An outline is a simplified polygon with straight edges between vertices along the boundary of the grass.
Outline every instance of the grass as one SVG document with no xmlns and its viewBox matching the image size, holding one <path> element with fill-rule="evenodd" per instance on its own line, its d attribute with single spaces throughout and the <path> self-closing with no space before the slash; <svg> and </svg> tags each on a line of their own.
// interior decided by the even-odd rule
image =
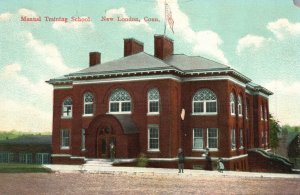
<svg viewBox="0 0 300 195">
<path fill-rule="evenodd" d="M 33 164 L 18 164 L 4 163 L 0 163 L 0 173 L 50 173 L 51 171 L 50 169 L 46 168 L 41 165 Z"/>
<path fill-rule="evenodd" d="M 13 130 L 11 131 L 3 131 L 1 132 L 0 130 L 0 140 L 12 139 L 25 135 L 51 135 L 51 132 L 44 132 L 36 133 L 28 132 L 24 132 Z"/>
</svg>

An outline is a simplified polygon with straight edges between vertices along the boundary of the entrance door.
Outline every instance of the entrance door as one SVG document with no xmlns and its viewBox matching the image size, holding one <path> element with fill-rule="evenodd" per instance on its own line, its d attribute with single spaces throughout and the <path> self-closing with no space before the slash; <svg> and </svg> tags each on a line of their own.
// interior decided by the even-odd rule
<svg viewBox="0 0 300 195">
<path fill-rule="evenodd" d="M 98 133 L 97 144 L 97 157 L 100 158 L 110 158 L 112 153 L 111 145 L 113 145 L 114 155 L 115 153 L 115 149 L 116 143 L 115 134 L 114 136 L 111 132 L 111 130 L 106 130 L 110 128 L 102 128 L 104 129 L 99 129 Z"/>
</svg>

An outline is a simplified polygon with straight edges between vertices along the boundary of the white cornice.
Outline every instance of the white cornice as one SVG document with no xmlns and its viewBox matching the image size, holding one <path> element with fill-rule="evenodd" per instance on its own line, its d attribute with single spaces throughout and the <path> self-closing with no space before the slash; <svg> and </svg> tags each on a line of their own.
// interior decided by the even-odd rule
<svg viewBox="0 0 300 195">
<path fill-rule="evenodd" d="M 181 82 L 181 81 L 180 77 L 179 77 L 169 74 L 165 75 L 158 75 L 142 76 L 138 76 L 124 77 L 116 78 L 100 79 L 90 80 L 86 80 L 80 81 L 82 80 L 77 81 L 73 81 L 74 86 L 75 85 L 90 84 L 106 83 L 123 82 L 141 81 L 152 80 L 163 80 L 170 79 L 175 80 L 179 82 Z"/>
<path fill-rule="evenodd" d="M 186 78 L 185 77 L 184 82 L 195 81 L 202 81 L 207 80 L 205 81 L 214 80 L 228 80 L 245 88 L 246 86 L 246 84 L 242 82 L 241 82 L 234 78 L 230 76 L 210 76 L 206 77 L 198 77 Z"/>
<path fill-rule="evenodd" d="M 54 90 L 65 89 L 71 89 L 74 87 L 71 85 L 54 85 Z"/>
<path fill-rule="evenodd" d="M 216 76 L 198 77 L 180 78 L 180 77 L 172 75 L 173 74 L 168 74 L 164 75 L 159 75 L 139 76 L 124 77 L 116 78 L 99 79 L 89 80 L 83 80 L 73 81 L 73 84 L 76 85 L 94 84 L 105 83 L 125 82 L 139 81 L 154 80 L 165 80 L 169 79 L 174 80 L 180 82 L 185 82 L 204 81 L 224 80 L 228 80 L 232 82 L 245 88 L 246 84 L 230 76 Z"/>
</svg>

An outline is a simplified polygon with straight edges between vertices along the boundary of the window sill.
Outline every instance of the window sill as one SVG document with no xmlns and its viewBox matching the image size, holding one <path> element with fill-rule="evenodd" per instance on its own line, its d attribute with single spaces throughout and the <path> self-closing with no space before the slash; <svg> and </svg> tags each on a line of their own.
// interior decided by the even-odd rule
<svg viewBox="0 0 300 195">
<path fill-rule="evenodd" d="M 93 117 L 95 115 L 91 114 L 83 114 L 82 117 Z"/>
<path fill-rule="evenodd" d="M 209 152 L 215 152 L 219 151 L 218 148 L 208 148 L 209 150 Z"/>
<path fill-rule="evenodd" d="M 113 114 L 111 115 L 116 114 L 132 114 L 132 112 L 109 112 L 106 114 Z"/>
<path fill-rule="evenodd" d="M 64 150 L 69 150 L 71 148 L 69 147 L 62 147 L 59 149 Z"/>
<path fill-rule="evenodd" d="M 231 116 L 234 117 L 237 115 L 234 113 L 235 114 L 231 113 Z"/>
<path fill-rule="evenodd" d="M 151 152 L 160 152 L 160 150 L 158 149 L 149 149 L 146 151 Z"/>
<path fill-rule="evenodd" d="M 238 149 L 243 150 L 245 148 L 242 146 Z"/>
<path fill-rule="evenodd" d="M 231 151 L 236 151 L 236 148 L 231 148 Z"/>
<path fill-rule="evenodd" d="M 195 116 L 215 116 L 219 114 L 217 113 L 193 113 L 190 115 Z"/>
<path fill-rule="evenodd" d="M 61 116 L 61 119 L 72 119 L 72 116 Z"/>
<path fill-rule="evenodd" d="M 85 152 L 87 150 L 85 149 L 81 149 L 82 152 Z"/>
<path fill-rule="evenodd" d="M 238 115 L 238 117 L 243 117 L 243 115 Z"/>
<path fill-rule="evenodd" d="M 155 112 L 151 113 L 147 113 L 147 116 L 159 116 L 159 113 L 153 113 Z"/>
<path fill-rule="evenodd" d="M 206 150 L 204 149 L 192 149 L 193 152 L 204 152 Z"/>
</svg>

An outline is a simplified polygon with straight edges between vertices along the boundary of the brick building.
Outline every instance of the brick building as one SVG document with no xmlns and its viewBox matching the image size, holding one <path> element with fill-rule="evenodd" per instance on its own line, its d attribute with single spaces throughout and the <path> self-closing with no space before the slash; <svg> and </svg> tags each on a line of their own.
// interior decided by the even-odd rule
<svg viewBox="0 0 300 195">
<path fill-rule="evenodd" d="M 199 56 L 189 56 L 182 54 L 173 54 L 173 41 L 164 35 L 154 35 L 154 56 L 143 52 L 144 44 L 132 38 L 124 40 L 124 57 L 119 59 L 101 64 L 101 54 L 97 52 L 90 52 L 90 66 L 80 71 L 47 81 L 54 86 L 53 113 L 53 133 L 52 144 L 53 150 L 52 159 L 54 163 L 82 163 L 85 158 L 110 158 L 110 144 L 113 143 L 115 147 L 115 154 L 117 158 L 135 158 L 141 153 L 146 154 L 153 166 L 174 167 L 177 163 L 176 159 L 178 148 L 183 148 L 186 158 L 186 167 L 191 168 L 196 165 L 206 166 L 209 160 L 216 161 L 219 157 L 223 158 L 226 168 L 233 170 L 248 170 L 247 148 L 268 148 L 269 142 L 269 117 L 268 96 L 273 94 L 266 89 L 251 82 L 249 78 L 230 67 Z M 209 150 L 210 159 L 204 156 L 207 147 Z"/>
</svg>

